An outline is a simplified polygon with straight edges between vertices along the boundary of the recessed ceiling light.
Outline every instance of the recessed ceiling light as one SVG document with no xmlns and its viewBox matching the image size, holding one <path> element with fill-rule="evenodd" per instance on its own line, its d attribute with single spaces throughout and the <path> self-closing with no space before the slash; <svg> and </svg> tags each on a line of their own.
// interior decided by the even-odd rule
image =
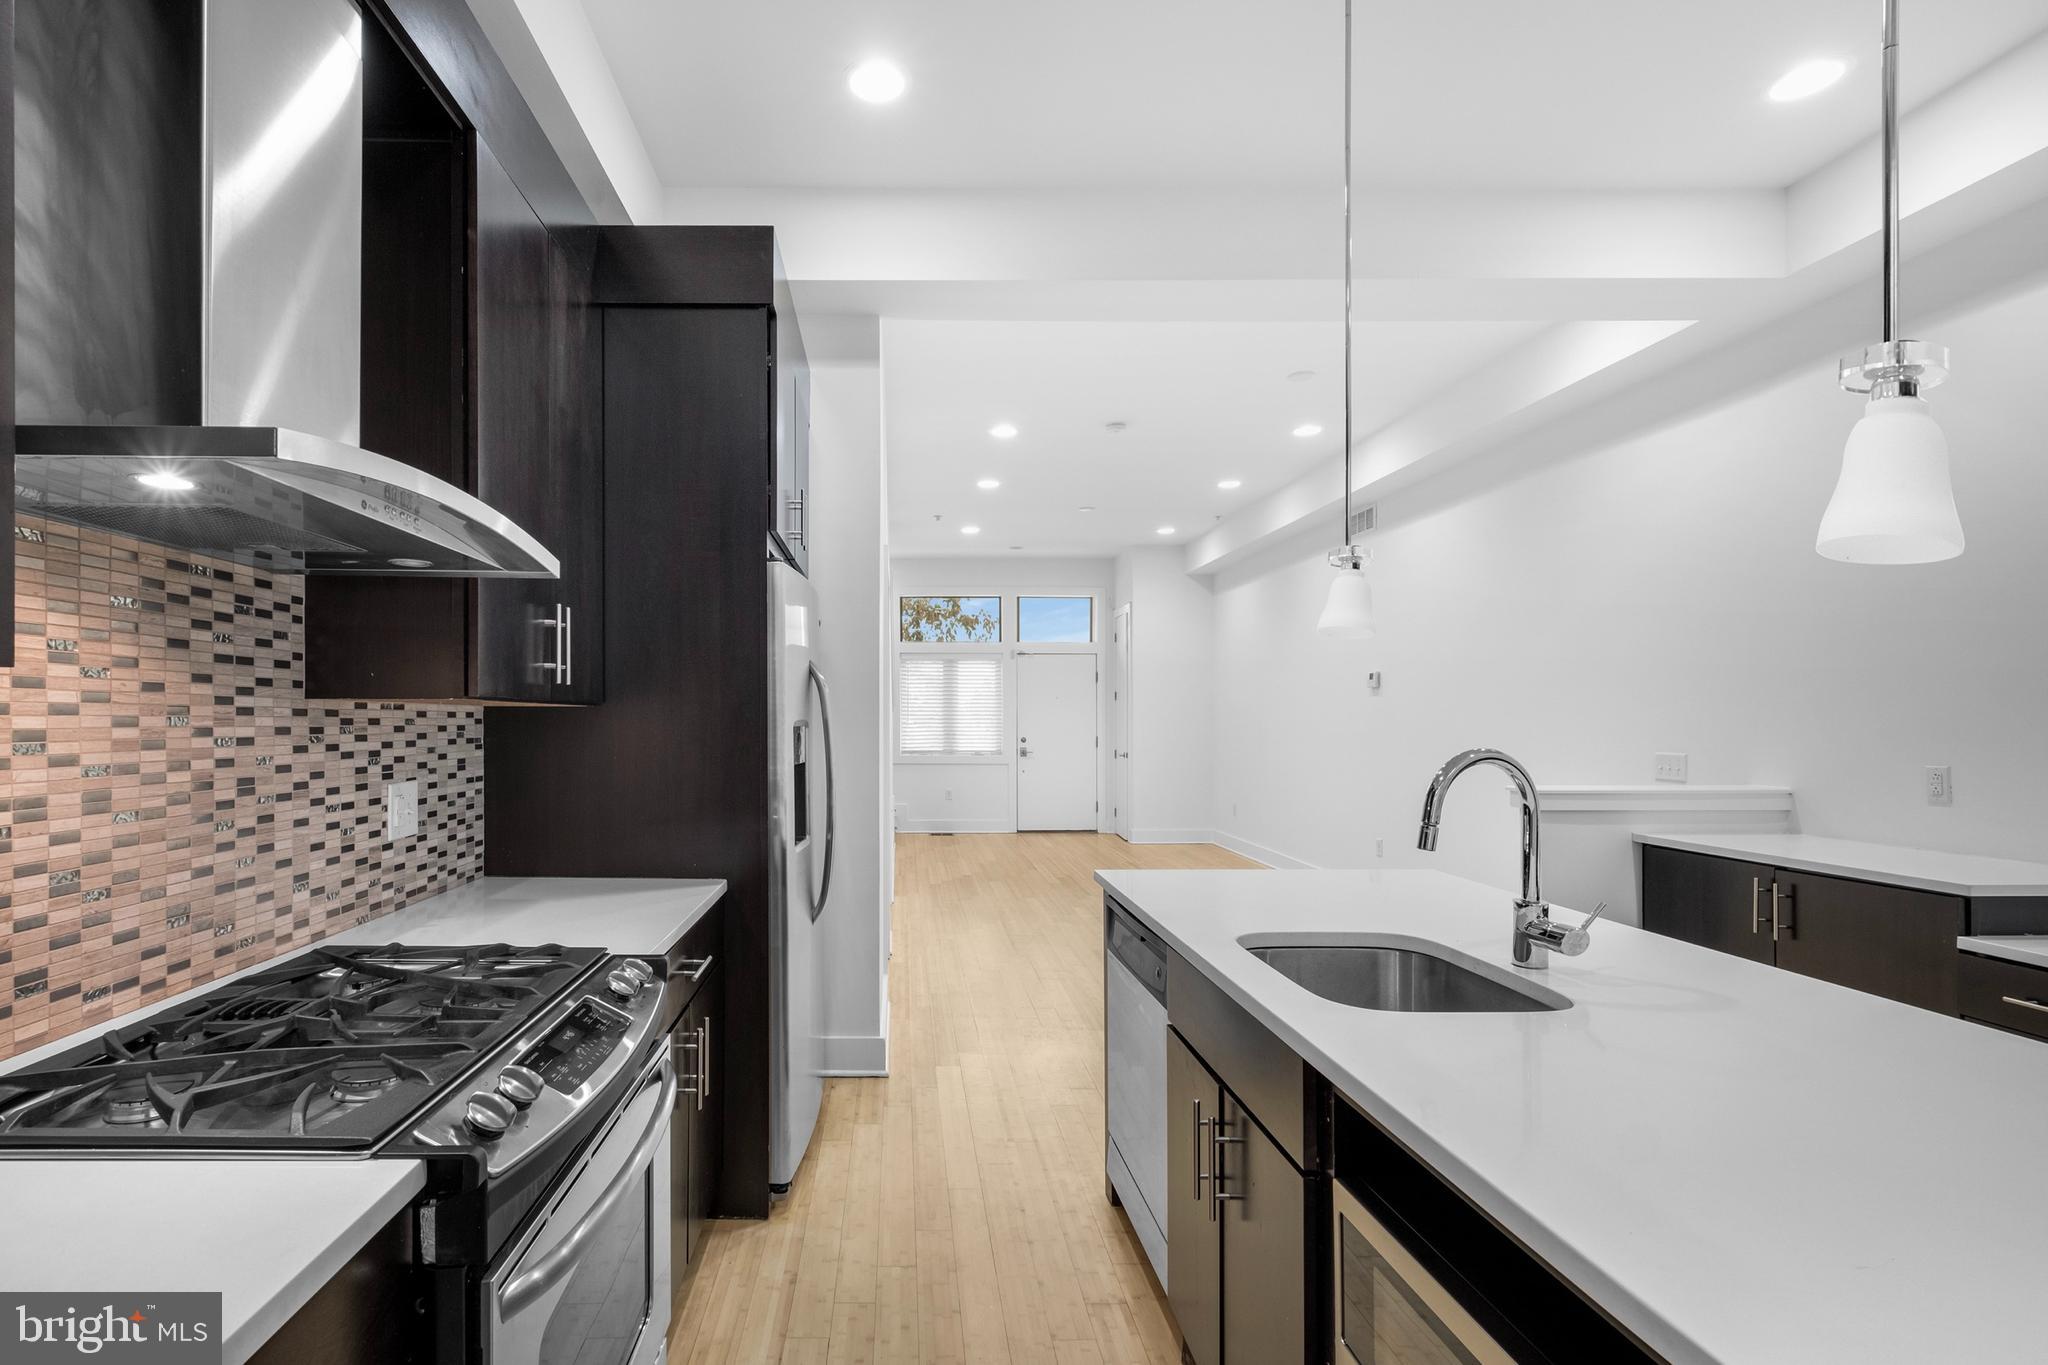
<svg viewBox="0 0 2048 1365">
<path fill-rule="evenodd" d="M 1815 59 L 1797 64 L 1768 89 L 1768 98 L 1775 102 L 1788 102 L 1807 98 L 1830 87 L 1842 77 L 1847 68 L 1843 61 L 1832 59 Z"/>
<path fill-rule="evenodd" d="M 907 82 L 903 72 L 887 60 L 876 59 L 865 62 L 850 73 L 848 80 L 849 88 L 855 96 L 869 103 L 886 104 L 898 99 L 905 91 Z"/>
<path fill-rule="evenodd" d="M 162 491 L 188 491 L 197 487 L 194 482 L 180 475 L 167 471 L 153 471 L 133 476 L 135 481 L 147 487 Z"/>
<path fill-rule="evenodd" d="M 1112 420 L 1104 424 L 1106 431 L 1112 434 L 1120 434 L 1127 430 L 1128 423 L 1121 420 Z"/>
<path fill-rule="evenodd" d="M 1096 510 L 1094 506 L 1085 505 L 1077 507 L 1077 511 L 1081 513 L 1092 513 Z"/>
<path fill-rule="evenodd" d="M 1172 526 L 1161 526 L 1156 529 L 1157 534 L 1163 536 L 1169 536 L 1176 533 L 1176 528 Z"/>
<path fill-rule="evenodd" d="M 995 478 L 984 478 L 977 481 L 977 487 L 983 490 L 993 490 L 999 488 L 1001 484 L 1000 480 Z"/>
<path fill-rule="evenodd" d="M 1323 430 L 1322 426 L 1313 422 L 1302 424 L 1293 429 L 1292 434 L 1297 437 L 1306 438 L 1320 435 Z"/>
<path fill-rule="evenodd" d="M 989 428 L 989 433 L 993 438 L 1005 440 L 1015 438 L 1018 434 L 1018 429 L 1014 424 L 1007 422 L 1001 422 Z"/>
<path fill-rule="evenodd" d="M 1217 487 L 1221 490 L 1228 491 L 1235 490 L 1241 487 L 1241 480 L 1234 479 L 1225 479 L 1218 482 Z"/>
<path fill-rule="evenodd" d="M 394 567 L 413 569 L 419 569 L 431 567 L 431 561 L 417 558 L 393 558 L 388 561 Z"/>
<path fill-rule="evenodd" d="M 961 534 L 969 536 L 978 535 L 982 529 L 976 525 L 965 525 L 960 528 Z"/>
<path fill-rule="evenodd" d="M 1287 375 L 1288 381 L 1299 383 L 1309 381 L 1316 377 L 1316 371 L 1309 369 L 1302 369 L 1291 372 Z"/>
</svg>

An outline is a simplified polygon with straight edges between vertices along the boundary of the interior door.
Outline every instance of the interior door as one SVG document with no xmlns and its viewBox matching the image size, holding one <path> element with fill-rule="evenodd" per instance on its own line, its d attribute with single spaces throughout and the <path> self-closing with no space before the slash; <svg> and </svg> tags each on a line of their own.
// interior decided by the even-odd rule
<svg viewBox="0 0 2048 1365">
<path fill-rule="evenodd" d="M 1093 653 L 1020 653 L 1017 657 L 1017 829 L 1022 830 L 1095 830 L 1098 822 L 1096 783 L 1098 743 L 1096 720 L 1097 660 Z"/>
<path fill-rule="evenodd" d="M 1196 1365 L 1221 1365 L 1221 1229 L 1209 1193 L 1212 1125 L 1220 1118 L 1220 1086 L 1176 1032 L 1167 1030 L 1167 1177 L 1168 1298 L 1187 1352 Z"/>
<path fill-rule="evenodd" d="M 1110 696 L 1110 751 L 1108 758 L 1110 821 L 1110 831 L 1128 840 L 1130 836 L 1130 753 L 1132 746 L 1130 693 L 1130 648 L 1131 606 L 1125 603 L 1114 612 L 1111 629 L 1109 664 Z"/>
</svg>

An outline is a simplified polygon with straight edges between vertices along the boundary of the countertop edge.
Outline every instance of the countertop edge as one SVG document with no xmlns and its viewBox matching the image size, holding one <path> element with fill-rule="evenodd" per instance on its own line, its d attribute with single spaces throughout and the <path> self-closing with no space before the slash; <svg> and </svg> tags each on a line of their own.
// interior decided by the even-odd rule
<svg viewBox="0 0 2048 1365">
<path fill-rule="evenodd" d="M 1350 1103 L 1379 1124 L 1508 1233 L 1648 1347 L 1672 1361 L 1709 1359 L 1705 1349 L 1677 1326 L 1584 1257 L 1498 1186 L 1477 1174 L 1359 1078 L 1347 1074 L 1329 1054 L 1272 1012 L 1229 974 L 1188 945 L 1180 935 L 1139 904 L 1136 895 L 1113 884 L 1116 870 L 1098 870 L 1093 879 L 1207 978 L 1311 1066 Z M 1449 880 L 1470 880 L 1437 873 Z"/>
<path fill-rule="evenodd" d="M 2048 935 L 2026 936 L 1962 936 L 1957 941 L 1959 950 L 2035 968 L 2048 968 Z"/>
<path fill-rule="evenodd" d="M 385 1194 L 363 1209 L 342 1232 L 288 1282 L 284 1290 L 268 1299 L 232 1332 L 226 1334 L 223 1344 L 223 1365 L 243 1365 L 332 1279 L 358 1251 L 425 1186 L 425 1169 L 420 1162 L 372 1158 L 400 1170 L 400 1177 Z"/>
<path fill-rule="evenodd" d="M 1754 849 L 1728 843 L 1710 834 L 1639 830 L 1632 833 L 1633 843 L 1746 861 L 1768 861 L 1788 869 L 1934 893 L 1977 899 L 2048 896 L 2048 881 L 1989 884 L 1890 871 L 1851 861 L 1835 861 L 1811 855 L 1774 853 L 1766 857 Z M 2020 862 L 1991 855 L 1950 854 L 1942 850 L 1901 850 L 1936 857 L 1983 858 L 1995 861 Z M 1734 835 L 1735 839 L 1775 837 L 1770 835 Z M 1821 840 L 1828 836 L 1804 836 Z"/>
</svg>

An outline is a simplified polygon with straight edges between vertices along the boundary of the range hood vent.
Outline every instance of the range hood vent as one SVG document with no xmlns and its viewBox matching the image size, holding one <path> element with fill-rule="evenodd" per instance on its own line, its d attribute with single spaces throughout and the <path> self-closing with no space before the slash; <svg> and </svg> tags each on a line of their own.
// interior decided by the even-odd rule
<svg viewBox="0 0 2048 1365">
<path fill-rule="evenodd" d="M 509 518 L 439 477 L 361 447 L 366 19 L 351 0 L 190 0 L 148 5 L 19 0 L 16 39 L 16 502 L 21 511 L 286 572 L 484 577 L 559 577 L 558 560 Z"/>
</svg>

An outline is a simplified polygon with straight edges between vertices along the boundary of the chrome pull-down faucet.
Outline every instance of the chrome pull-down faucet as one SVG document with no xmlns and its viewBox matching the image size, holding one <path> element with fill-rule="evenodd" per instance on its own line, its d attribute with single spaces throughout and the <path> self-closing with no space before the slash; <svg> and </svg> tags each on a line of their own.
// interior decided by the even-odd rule
<svg viewBox="0 0 2048 1365">
<path fill-rule="evenodd" d="M 1542 898 L 1540 872 L 1540 800 L 1533 778 L 1519 761 L 1499 750 L 1476 747 L 1453 756 L 1432 777 L 1425 796 L 1417 845 L 1420 850 L 1435 852 L 1445 796 L 1458 777 L 1476 766 L 1493 766 L 1506 772 L 1515 784 L 1521 805 L 1522 829 L 1521 867 L 1523 888 L 1515 903 L 1511 953 L 1515 965 L 1528 969 L 1547 967 L 1547 953 L 1555 949 L 1571 957 L 1583 952 L 1589 941 L 1588 928 L 1606 908 L 1604 903 L 1576 929 L 1569 929 L 1548 917 L 1549 908 Z"/>
</svg>

